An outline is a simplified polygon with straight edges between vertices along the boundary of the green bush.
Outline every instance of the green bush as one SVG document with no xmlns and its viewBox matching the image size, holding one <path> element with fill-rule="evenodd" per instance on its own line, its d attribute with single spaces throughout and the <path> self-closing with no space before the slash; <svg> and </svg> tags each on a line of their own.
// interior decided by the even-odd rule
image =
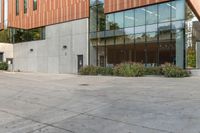
<svg viewBox="0 0 200 133">
<path fill-rule="evenodd" d="M 150 68 L 145 68 L 145 75 L 162 75 L 162 67 L 148 67 Z"/>
<path fill-rule="evenodd" d="M 113 75 L 113 68 L 109 67 L 98 67 L 98 72 L 96 72 L 100 75 Z"/>
<path fill-rule="evenodd" d="M 79 72 L 81 75 L 98 75 L 99 67 L 95 66 L 91 66 L 93 65 L 89 66 L 86 66 L 81 68 Z"/>
<path fill-rule="evenodd" d="M 134 63 L 130 62 L 131 63 L 122 63 L 114 67 L 113 72 L 114 75 L 117 76 L 132 77 L 136 77 L 143 76 L 145 72 L 144 66 L 142 64 L 138 63 Z"/>
<path fill-rule="evenodd" d="M 157 67 L 145 68 L 143 64 L 138 63 L 134 63 L 130 62 L 131 63 L 122 63 L 118 65 L 117 64 L 114 68 L 108 67 L 88 66 L 82 67 L 79 73 L 82 75 L 110 75 L 128 77 L 138 77 L 146 75 L 163 75 L 166 77 L 186 77 L 190 76 L 190 73 L 187 71 L 174 65 L 168 63 L 160 67 Z"/>
<path fill-rule="evenodd" d="M 177 67 L 174 65 L 168 63 L 162 66 L 162 72 L 165 77 L 189 77 L 190 75 L 188 71 L 181 68 Z"/>
<path fill-rule="evenodd" d="M 0 70 L 8 70 L 8 64 L 4 62 L 0 63 Z"/>
<path fill-rule="evenodd" d="M 90 65 L 92 66 L 86 66 L 82 68 L 81 68 L 79 73 L 82 75 L 113 75 L 113 68 L 107 67 L 102 67 L 94 66 Z"/>
</svg>

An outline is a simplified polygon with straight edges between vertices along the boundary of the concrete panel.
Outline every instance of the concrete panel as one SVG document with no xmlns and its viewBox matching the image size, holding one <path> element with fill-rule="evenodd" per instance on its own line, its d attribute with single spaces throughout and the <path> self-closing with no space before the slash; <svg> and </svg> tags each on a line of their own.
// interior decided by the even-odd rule
<svg viewBox="0 0 200 133">
<path fill-rule="evenodd" d="M 14 45 L 14 59 L 15 57 L 14 65 L 14 69 L 17 70 L 33 72 L 56 73 L 76 73 L 78 72 L 77 63 L 77 55 L 83 55 L 84 59 L 84 65 L 88 65 L 88 19 L 84 19 L 80 20 L 74 21 L 48 26 L 46 28 L 46 40 L 40 41 L 36 41 L 23 43 L 19 43 Z M 35 51 L 31 52 L 30 53 L 30 49 L 32 49 Z M 66 48 L 63 47 L 66 46 Z"/>
<path fill-rule="evenodd" d="M 6 61 L 6 58 L 13 58 L 13 45 L 11 44 L 4 43 L 0 43 L 0 52 L 4 53 L 3 54 L 3 61 Z"/>
</svg>

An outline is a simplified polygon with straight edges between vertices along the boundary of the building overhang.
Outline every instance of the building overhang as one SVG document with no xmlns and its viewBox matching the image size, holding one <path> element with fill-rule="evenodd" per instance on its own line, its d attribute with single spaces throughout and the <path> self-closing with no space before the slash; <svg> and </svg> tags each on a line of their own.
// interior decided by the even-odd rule
<svg viewBox="0 0 200 133">
<path fill-rule="evenodd" d="M 198 0 L 187 0 L 187 2 L 189 6 L 194 13 L 200 22 L 200 1 Z"/>
<path fill-rule="evenodd" d="M 106 13 L 110 13 L 118 11 L 127 10 L 127 9 L 136 8 L 149 5 L 156 4 L 164 2 L 167 2 L 171 0 L 105 0 L 105 8 L 104 12 Z"/>
</svg>

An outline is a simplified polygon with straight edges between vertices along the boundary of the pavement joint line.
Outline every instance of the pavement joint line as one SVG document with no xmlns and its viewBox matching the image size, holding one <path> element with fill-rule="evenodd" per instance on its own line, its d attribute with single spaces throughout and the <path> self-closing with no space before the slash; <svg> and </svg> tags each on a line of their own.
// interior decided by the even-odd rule
<svg viewBox="0 0 200 133">
<path fill-rule="evenodd" d="M 0 112 L 6 113 L 14 116 L 17 117 L 21 118 L 25 120 L 29 120 L 33 122 L 45 125 L 51 127 L 66 131 L 69 132 L 74 133 L 76 133 L 70 130 L 67 130 L 67 129 L 56 126 L 52 124 L 40 122 L 41 121 L 34 120 L 27 117 L 21 116 L 7 111 L 3 110 L 0 109 Z M 72 117 L 75 117 L 80 116 L 78 115 L 74 116 Z"/>
<path fill-rule="evenodd" d="M 117 122 L 132 126 L 140 127 L 152 130 L 159 131 L 167 133 L 176 133 L 171 131 L 161 129 L 153 128 L 141 125 L 130 123 L 122 121 L 116 120 L 115 120 L 108 118 L 98 116 L 89 114 L 82 114 L 85 115 L 90 116 L 103 119 L 106 120 Z"/>
</svg>

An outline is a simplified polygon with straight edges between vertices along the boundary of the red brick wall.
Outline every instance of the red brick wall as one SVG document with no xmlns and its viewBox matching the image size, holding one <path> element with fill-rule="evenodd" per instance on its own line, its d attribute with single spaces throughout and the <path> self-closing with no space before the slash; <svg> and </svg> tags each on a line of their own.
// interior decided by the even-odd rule
<svg viewBox="0 0 200 133">
<path fill-rule="evenodd" d="M 200 0 L 188 0 L 188 4 L 198 18 L 200 21 Z"/>
<path fill-rule="evenodd" d="M 8 27 L 14 27 L 18 28 L 29 29 L 44 26 L 63 22 L 68 21 L 84 18 L 89 17 L 89 0 L 38 0 L 38 9 L 35 11 L 33 11 L 33 0 L 28 0 L 28 10 L 27 14 L 24 14 L 24 0 L 19 0 L 19 4 L 20 12 L 18 16 L 16 16 L 16 0 L 8 0 L 9 4 L 8 25 Z"/>
<path fill-rule="evenodd" d="M 105 13 L 108 13 L 118 11 L 127 9 L 132 8 L 143 6 L 156 3 L 164 2 L 167 1 L 171 1 L 169 0 L 105 0 Z"/>
</svg>

